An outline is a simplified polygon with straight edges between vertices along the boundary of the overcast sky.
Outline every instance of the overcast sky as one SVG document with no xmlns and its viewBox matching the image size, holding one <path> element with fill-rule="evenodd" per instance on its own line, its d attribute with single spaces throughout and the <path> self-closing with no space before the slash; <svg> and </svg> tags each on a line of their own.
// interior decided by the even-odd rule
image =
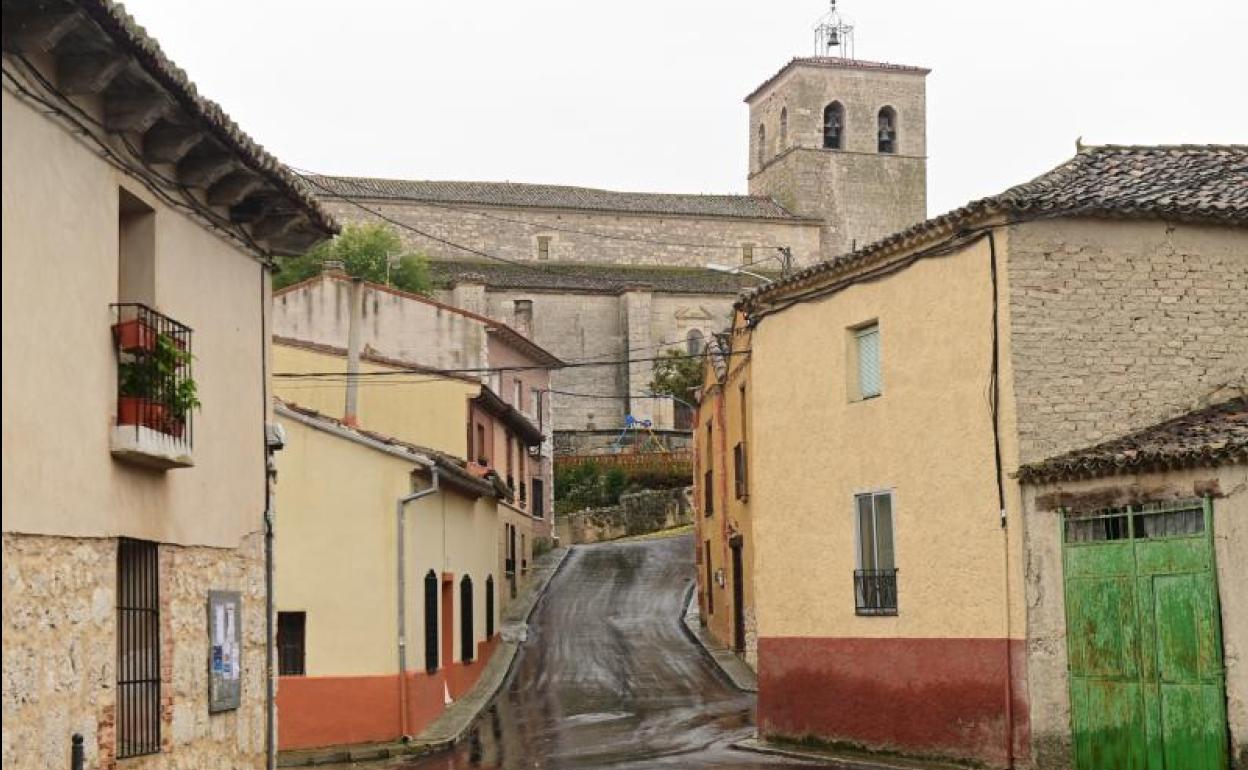
<svg viewBox="0 0 1248 770">
<path fill-rule="evenodd" d="M 812 53 L 812 26 L 827 0 L 632 0 L 628 2 L 379 0 L 127 0 L 126 7 L 209 97 L 217 101 L 251 136 L 292 166 L 327 173 L 414 178 L 527 181 L 668 192 L 746 192 L 747 138 L 745 95 L 793 56 Z M 928 82 L 929 214 L 933 215 L 1030 178 L 1071 156 L 1080 135 L 1086 143 L 1248 143 L 1248 1 L 1186 0 L 1166 6 L 1138 0 L 841 0 L 841 11 L 857 28 L 857 58 L 932 67 Z"/>
</svg>

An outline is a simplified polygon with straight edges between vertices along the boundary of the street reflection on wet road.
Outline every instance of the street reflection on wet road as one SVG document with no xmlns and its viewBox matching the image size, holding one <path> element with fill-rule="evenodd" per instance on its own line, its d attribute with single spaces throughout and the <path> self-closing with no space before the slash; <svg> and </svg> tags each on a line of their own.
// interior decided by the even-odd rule
<svg viewBox="0 0 1248 770">
<path fill-rule="evenodd" d="M 522 648 L 509 681 L 474 727 L 470 738 L 449 752 L 397 765 L 404 770 L 442 770 L 546 768 L 722 768 L 726 770 L 759 770 L 795 764 L 783 760 L 731 749 L 730 743 L 752 735 L 753 696 L 731 688 L 679 626 L 679 616 L 693 572 L 692 537 L 687 535 L 640 542 L 577 547 L 570 555 L 532 617 L 527 643 Z"/>
</svg>

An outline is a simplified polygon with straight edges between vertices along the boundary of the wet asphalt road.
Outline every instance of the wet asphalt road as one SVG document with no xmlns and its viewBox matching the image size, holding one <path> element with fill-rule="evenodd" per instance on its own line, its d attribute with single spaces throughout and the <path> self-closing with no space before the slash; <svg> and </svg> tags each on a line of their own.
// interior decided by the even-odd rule
<svg viewBox="0 0 1248 770">
<path fill-rule="evenodd" d="M 532 617 L 528 642 L 522 647 L 508 682 L 474 728 L 472 737 L 449 752 L 396 766 L 404 770 L 662 768 L 722 768 L 726 770 L 761 770 L 798 764 L 729 748 L 732 742 L 752 735 L 753 696 L 733 689 L 682 630 L 678 621 L 693 574 L 692 535 L 639 542 L 578 547 L 571 553 Z"/>
</svg>

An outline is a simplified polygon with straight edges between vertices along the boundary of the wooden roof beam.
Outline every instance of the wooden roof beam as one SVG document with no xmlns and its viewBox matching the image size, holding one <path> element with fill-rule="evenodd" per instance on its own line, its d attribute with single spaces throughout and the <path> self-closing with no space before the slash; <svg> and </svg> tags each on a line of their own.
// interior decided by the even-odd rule
<svg viewBox="0 0 1248 770">
<path fill-rule="evenodd" d="M 243 200 L 249 195 L 264 186 L 264 182 L 257 176 L 248 172 L 236 171 L 222 178 L 210 187 L 207 198 L 210 204 L 216 206 L 233 206 Z"/>
<path fill-rule="evenodd" d="M 129 132 L 144 133 L 158 121 L 172 111 L 173 105 L 164 94 L 153 91 L 135 91 L 127 93 L 105 94 L 105 128 L 111 132 Z"/>
<path fill-rule="evenodd" d="M 76 11 L 65 13 L 5 13 L 3 19 L 3 49 L 26 53 L 41 51 L 46 52 L 52 51 L 62 38 L 76 27 L 83 18 Z"/>
<path fill-rule="evenodd" d="M 164 121 L 160 121 L 150 128 L 143 136 L 143 158 L 150 163 L 177 163 L 204 139 L 204 134 L 196 128 L 177 125 Z"/>
<path fill-rule="evenodd" d="M 62 92 L 71 95 L 88 95 L 103 92 L 125 68 L 129 62 L 129 58 L 111 53 L 100 53 L 74 54 L 58 57 L 56 65 L 58 86 Z"/>
</svg>

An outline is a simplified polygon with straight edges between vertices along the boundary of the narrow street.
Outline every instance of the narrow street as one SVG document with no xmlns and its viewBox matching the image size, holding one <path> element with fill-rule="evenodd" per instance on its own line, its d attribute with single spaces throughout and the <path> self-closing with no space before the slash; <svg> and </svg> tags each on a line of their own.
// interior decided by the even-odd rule
<svg viewBox="0 0 1248 770">
<path fill-rule="evenodd" d="M 452 752 L 401 765 L 406 770 L 465 768 L 642 768 L 667 767 L 748 770 L 791 764 L 781 760 L 734 750 L 729 744 L 752 734 L 753 696 L 731 688 L 682 630 L 678 620 L 692 575 L 691 537 L 687 535 L 643 542 L 579 546 L 570 556 L 532 618 L 528 643 L 523 647 L 510 680 L 489 710 L 482 715 L 471 737 Z"/>
</svg>

